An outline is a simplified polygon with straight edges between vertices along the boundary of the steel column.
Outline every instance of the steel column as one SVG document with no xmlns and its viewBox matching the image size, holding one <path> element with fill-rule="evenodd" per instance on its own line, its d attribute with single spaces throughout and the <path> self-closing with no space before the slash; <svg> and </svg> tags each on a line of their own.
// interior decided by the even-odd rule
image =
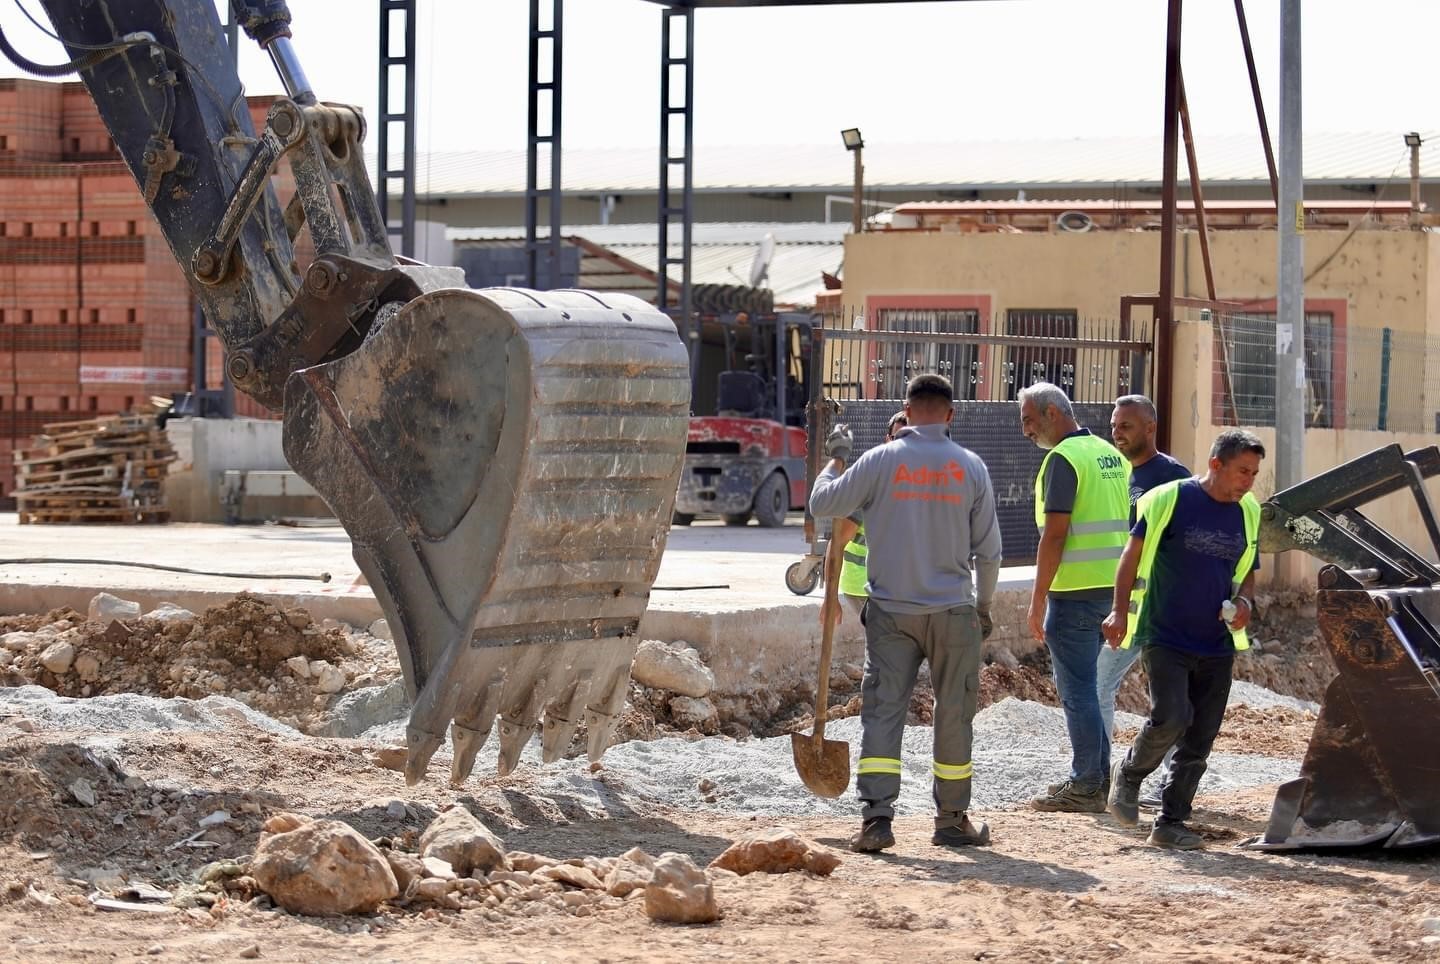
<svg viewBox="0 0 1440 964">
<path fill-rule="evenodd" d="M 1302 145 L 1301 0 L 1282 0 L 1280 32 L 1280 204 L 1277 210 L 1278 234 L 1278 273 L 1275 384 L 1276 447 L 1275 480 L 1277 491 L 1300 483 L 1304 477 L 1305 390 L 1303 240 L 1304 222 Z"/>
<path fill-rule="evenodd" d="M 693 315 L 691 259 L 693 214 L 693 73 L 694 28 L 693 9 L 666 7 L 662 12 L 660 100 L 660 152 L 658 206 L 658 253 L 656 306 L 664 311 L 668 303 L 669 272 L 672 266 L 680 266 L 681 286 L 677 324 L 689 350 L 693 393 L 698 366 L 700 343 L 699 322 Z M 680 218 L 682 232 L 680 257 L 672 257 L 669 248 L 669 230 L 676 215 Z M 680 116 L 683 127 L 681 154 L 672 153 L 671 120 Z M 671 68 L 678 68 L 683 76 L 681 105 L 672 104 Z M 676 19 L 682 21 L 684 33 L 683 54 L 672 54 L 672 33 Z M 670 175 L 675 167 L 679 167 L 682 180 L 680 205 L 673 204 Z"/>
<path fill-rule="evenodd" d="M 377 136 L 377 197 L 379 209 L 387 224 L 387 232 L 392 242 L 398 237 L 400 254 L 406 257 L 415 257 L 416 189 L 415 180 L 416 126 L 416 17 L 415 0 L 380 0 L 379 59 L 379 122 Z M 399 167 L 392 167 L 390 159 L 391 124 L 400 126 L 401 154 Z M 401 110 L 391 110 L 391 71 L 397 67 L 400 73 L 398 81 L 403 90 Z M 399 225 L 392 223 L 389 205 L 391 190 L 398 181 L 401 204 Z M 392 37 L 397 33 L 401 36 L 402 48 L 399 54 L 392 53 Z M 393 14 L 403 18 L 403 24 L 395 31 Z"/>
<path fill-rule="evenodd" d="M 526 283 L 529 288 L 562 288 L 561 269 L 562 186 L 561 179 L 562 143 L 562 74 L 563 0 L 551 0 L 552 8 L 549 30 L 542 28 L 540 20 L 540 0 L 530 0 L 530 11 L 528 51 L 529 75 L 526 196 L 525 201 L 526 231 Z M 547 198 L 549 233 L 543 248 L 537 237 L 539 199 L 542 193 Z M 549 146 L 550 156 L 548 187 L 539 188 L 539 150 L 542 145 Z M 541 81 L 540 65 L 542 44 L 549 42 L 550 64 L 549 81 Z M 550 102 L 548 133 L 540 132 L 541 98 L 548 93 Z"/>
<path fill-rule="evenodd" d="M 1163 451 L 1169 448 L 1169 426 L 1176 414 L 1172 411 L 1174 363 L 1174 272 L 1176 229 L 1176 203 L 1180 102 L 1181 0 L 1168 0 L 1165 82 L 1164 93 L 1164 125 L 1162 215 L 1159 288 L 1155 316 L 1156 360 L 1155 381 L 1156 388 L 1155 403 L 1161 415 L 1157 433 L 1157 444 Z"/>
</svg>

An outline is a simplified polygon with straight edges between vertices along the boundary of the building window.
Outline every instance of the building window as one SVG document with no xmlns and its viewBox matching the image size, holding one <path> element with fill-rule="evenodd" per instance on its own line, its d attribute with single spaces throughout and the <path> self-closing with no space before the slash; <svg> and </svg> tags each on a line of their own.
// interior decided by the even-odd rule
<svg viewBox="0 0 1440 964">
<path fill-rule="evenodd" d="M 1037 382 L 1050 382 L 1064 389 L 1070 397 L 1075 398 L 1076 351 L 1073 347 L 1010 347 L 1006 353 L 1005 371 L 1001 374 L 1006 384 L 1006 399 L 1015 400 L 1020 389 Z M 1008 309 L 1006 319 L 1006 334 L 1042 338 L 1073 339 L 1078 338 L 1078 315 L 1074 309 Z"/>
<path fill-rule="evenodd" d="M 22 324 L 33 324 L 33 309 L 22 309 Z"/>
<path fill-rule="evenodd" d="M 883 343 L 875 377 L 878 382 L 878 398 L 904 398 L 906 386 L 911 377 L 928 372 L 941 374 L 952 382 L 957 399 L 975 400 L 978 383 L 978 350 L 975 344 L 951 344 L 939 345 L 920 340 L 914 343 L 904 342 Z M 973 309 L 887 308 L 877 312 L 877 328 L 882 331 L 951 334 L 979 332 L 979 311 Z"/>
<path fill-rule="evenodd" d="M 126 324 L 135 324 L 137 320 L 137 315 L 136 308 L 126 308 Z"/>
<path fill-rule="evenodd" d="M 68 309 L 63 308 L 59 310 L 59 324 L 67 324 L 69 320 L 69 314 Z"/>
<path fill-rule="evenodd" d="M 89 322 L 92 324 L 98 324 L 101 319 L 100 309 L 96 308 L 91 308 L 89 311 Z"/>
<path fill-rule="evenodd" d="M 1215 396 L 1216 413 L 1223 424 L 1270 426 L 1275 425 L 1276 357 L 1276 314 L 1272 312 L 1245 312 L 1230 316 L 1216 330 L 1219 384 Z M 1335 363 L 1337 345 L 1333 313 L 1316 311 L 1306 313 L 1304 323 L 1306 391 L 1305 422 L 1308 428 L 1337 427 Z"/>
<path fill-rule="evenodd" d="M 96 221 L 91 221 L 89 226 L 90 228 L 90 236 L 97 237 L 100 235 L 100 222 Z"/>
</svg>

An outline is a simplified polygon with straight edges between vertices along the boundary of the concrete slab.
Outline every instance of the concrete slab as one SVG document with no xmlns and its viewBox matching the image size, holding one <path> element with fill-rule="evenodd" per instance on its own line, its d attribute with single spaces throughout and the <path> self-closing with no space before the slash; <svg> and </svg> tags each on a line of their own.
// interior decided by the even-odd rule
<svg viewBox="0 0 1440 964">
<path fill-rule="evenodd" d="M 305 606 L 317 619 L 334 618 L 363 628 L 382 614 L 368 586 L 360 585 L 347 534 L 339 527 L 231 526 L 197 523 L 139 526 L 20 526 L 14 513 L 0 513 L 0 613 L 42 612 L 65 605 L 84 612 L 92 596 L 104 590 L 139 602 L 146 611 L 166 601 L 198 612 L 246 590 L 287 606 Z M 784 587 L 784 570 L 808 550 L 798 516 L 783 528 L 735 527 L 704 521 L 672 528 L 649 609 L 641 624 L 641 637 L 693 644 L 709 662 L 722 692 L 743 693 L 755 687 L 809 679 L 819 653 L 819 591 L 801 598 Z M 1023 607 L 1033 570 L 1008 568 L 1002 575 L 1002 598 L 997 601 L 997 642 L 1009 642 L 1015 628 L 1023 628 Z M 847 611 L 836 638 L 836 662 L 863 662 L 863 630 L 855 616 Z M 237 575 L 201 575 L 104 565 L 104 561 L 149 563 Z M 46 559 L 88 560 L 83 562 L 45 563 Z"/>
</svg>

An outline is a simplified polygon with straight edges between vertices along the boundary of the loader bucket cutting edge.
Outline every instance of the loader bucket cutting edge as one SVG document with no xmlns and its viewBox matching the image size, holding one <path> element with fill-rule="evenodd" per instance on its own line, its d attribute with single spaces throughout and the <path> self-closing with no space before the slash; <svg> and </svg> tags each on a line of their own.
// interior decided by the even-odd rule
<svg viewBox="0 0 1440 964">
<path fill-rule="evenodd" d="M 1440 727 L 1431 725 L 1440 713 L 1440 698 L 1428 680 L 1440 655 L 1436 632 L 1440 614 L 1440 587 L 1378 590 L 1352 589 L 1320 590 L 1317 601 L 1320 629 L 1339 672 L 1328 688 L 1301 769 L 1301 776 L 1279 787 L 1265 834 L 1247 846 L 1261 851 L 1365 847 L 1408 848 L 1440 844 Z"/>
<path fill-rule="evenodd" d="M 663 552 L 684 455 L 690 386 L 687 357 L 672 320 L 635 298 L 576 291 L 456 290 L 431 291 L 405 304 L 355 352 L 341 359 L 293 374 L 286 385 L 284 441 L 287 460 L 325 499 L 351 536 L 355 556 L 388 620 L 413 706 L 407 731 L 407 781 L 418 781 L 449 731 L 454 743 L 451 782 L 463 781 L 492 731 L 499 730 L 498 771 L 509 773 L 542 720 L 542 754 L 548 762 L 564 753 L 579 726 L 585 724 L 591 759 L 603 753 L 626 694 L 638 629 Z"/>
</svg>

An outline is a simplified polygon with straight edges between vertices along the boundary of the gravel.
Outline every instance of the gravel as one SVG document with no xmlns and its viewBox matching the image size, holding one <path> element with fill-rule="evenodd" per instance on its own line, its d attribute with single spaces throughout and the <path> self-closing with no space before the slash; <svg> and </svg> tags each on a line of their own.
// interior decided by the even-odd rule
<svg viewBox="0 0 1440 964">
<path fill-rule="evenodd" d="M 791 739 L 787 736 L 737 741 L 722 737 L 627 742 L 607 751 L 599 774 L 592 773 L 585 758 L 542 764 L 538 739 L 532 740 L 520 758 L 527 793 L 575 802 L 597 811 L 619 812 L 649 803 L 697 809 L 768 815 L 854 815 L 857 804 L 851 791 L 836 800 L 821 800 L 804 788 L 794 770 Z M 1020 807 L 1049 783 L 1063 779 L 1068 769 L 1069 745 L 1061 709 L 1010 697 L 981 711 L 975 719 L 973 807 L 982 811 Z M 197 701 L 124 695 L 77 699 L 59 697 L 38 685 L 0 690 L 0 717 L 21 714 L 46 729 L 89 730 L 108 733 L 129 730 L 223 730 L 254 726 L 296 740 L 312 739 L 231 699 L 213 696 Z M 1201 792 L 1221 792 L 1278 783 L 1297 777 L 1300 761 L 1216 752 L 1201 783 Z M 931 727 L 906 727 L 902 755 L 904 771 L 897 811 L 903 814 L 931 813 Z M 1314 707 L 1238 681 L 1231 700 L 1257 706 Z M 826 737 L 850 743 L 853 774 L 861 743 L 860 719 L 853 717 L 827 724 Z M 498 742 L 493 736 L 481 752 L 470 781 L 493 782 Z M 403 722 L 374 728 L 364 736 L 386 742 L 403 742 Z M 449 742 L 432 760 L 431 769 L 442 776 L 449 765 Z M 1116 717 L 1120 727 L 1138 727 L 1142 718 L 1123 712 Z M 705 794 L 698 789 L 702 779 L 716 785 Z"/>
<path fill-rule="evenodd" d="M 0 686 L 0 719 L 9 716 L 24 716 L 45 729 L 84 730 L 109 733 L 131 731 L 214 731 L 233 730 L 240 726 L 254 727 L 275 734 L 298 739 L 304 738 L 300 732 L 263 714 L 236 700 L 219 696 L 209 696 L 197 701 L 183 698 L 168 699 L 131 694 L 121 694 L 82 698 L 63 697 L 37 684 L 10 688 Z"/>
<path fill-rule="evenodd" d="M 1279 694 L 1251 682 L 1236 680 L 1232 682 L 1229 705 L 1241 704 L 1260 709 L 1279 707 L 1318 713 L 1321 706 L 1317 703 Z"/>
</svg>

